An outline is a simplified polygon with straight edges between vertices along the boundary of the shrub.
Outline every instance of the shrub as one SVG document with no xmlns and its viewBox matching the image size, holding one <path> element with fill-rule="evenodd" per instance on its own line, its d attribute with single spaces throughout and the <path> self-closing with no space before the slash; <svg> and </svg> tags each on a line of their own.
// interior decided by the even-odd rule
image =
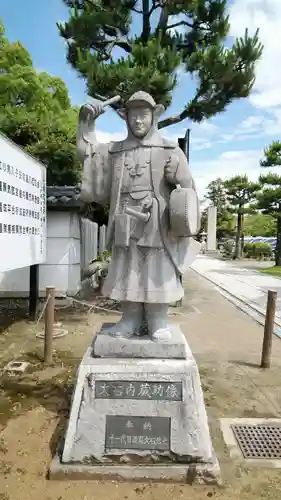
<svg viewBox="0 0 281 500">
<path fill-rule="evenodd" d="M 252 243 L 246 243 L 243 250 L 246 257 L 259 259 L 264 258 L 268 258 L 272 256 L 272 248 L 270 244 L 265 242 L 254 242 Z"/>
<path fill-rule="evenodd" d="M 234 248 L 234 244 L 233 240 L 227 240 L 223 245 L 223 253 L 225 257 L 230 257 L 233 253 Z"/>
</svg>

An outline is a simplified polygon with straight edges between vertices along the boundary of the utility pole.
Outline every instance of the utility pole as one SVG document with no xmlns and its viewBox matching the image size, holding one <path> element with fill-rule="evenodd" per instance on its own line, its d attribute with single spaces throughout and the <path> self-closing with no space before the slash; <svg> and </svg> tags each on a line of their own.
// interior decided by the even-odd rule
<svg viewBox="0 0 281 500">
<path fill-rule="evenodd" d="M 191 130 L 188 128 L 186 131 L 184 138 L 178 138 L 178 144 L 186 156 L 187 158 L 188 163 L 189 163 L 190 155 L 190 134 Z M 181 300 L 177 302 L 177 306 L 179 307 L 182 306 L 182 298 Z M 182 276 L 180 276 L 180 281 L 182 285 Z"/>
<path fill-rule="evenodd" d="M 178 144 L 186 156 L 189 163 L 190 157 L 190 134 L 191 130 L 189 129 L 188 128 L 185 134 L 185 137 L 181 138 L 178 138 Z"/>
</svg>

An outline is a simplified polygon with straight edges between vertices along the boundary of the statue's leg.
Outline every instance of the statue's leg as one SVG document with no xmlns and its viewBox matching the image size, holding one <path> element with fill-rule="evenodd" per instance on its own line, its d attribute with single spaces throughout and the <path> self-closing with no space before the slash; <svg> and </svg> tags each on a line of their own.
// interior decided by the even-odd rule
<svg viewBox="0 0 281 500">
<path fill-rule="evenodd" d="M 150 303 L 146 303 L 145 306 L 146 319 L 148 328 L 148 333 L 152 340 L 157 341 L 163 341 L 171 339 L 171 333 L 168 324 L 168 312 L 169 304 Z"/>
<path fill-rule="evenodd" d="M 143 304 L 135 302 L 124 301 L 122 304 L 122 318 L 115 324 L 109 327 L 103 328 L 103 333 L 111 335 L 115 337 L 124 337 L 126 338 L 134 336 L 140 329 L 143 323 L 144 319 L 144 313 Z"/>
</svg>

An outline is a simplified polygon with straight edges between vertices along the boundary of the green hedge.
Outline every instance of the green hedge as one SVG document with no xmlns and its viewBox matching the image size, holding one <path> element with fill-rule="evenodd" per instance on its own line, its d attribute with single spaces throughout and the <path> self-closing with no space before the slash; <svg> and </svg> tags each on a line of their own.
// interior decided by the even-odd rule
<svg viewBox="0 0 281 500">
<path fill-rule="evenodd" d="M 254 258 L 271 257 L 272 255 L 272 248 L 270 244 L 269 243 L 261 242 L 254 242 L 252 243 L 246 243 L 244 246 L 243 251 L 246 257 L 250 258 Z"/>
<path fill-rule="evenodd" d="M 234 246 L 235 246 L 233 241 L 232 240 L 228 240 L 224 243 L 223 248 L 223 252 L 226 257 L 228 257 L 232 255 L 234 250 Z"/>
</svg>

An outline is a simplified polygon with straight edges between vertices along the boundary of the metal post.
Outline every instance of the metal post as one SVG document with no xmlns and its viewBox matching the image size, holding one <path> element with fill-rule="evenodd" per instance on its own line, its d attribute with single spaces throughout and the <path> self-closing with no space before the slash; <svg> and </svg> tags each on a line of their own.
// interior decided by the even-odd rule
<svg viewBox="0 0 281 500">
<path fill-rule="evenodd" d="M 189 129 L 187 129 L 185 136 L 185 153 L 189 164 L 190 156 L 190 134 L 191 130 Z"/>
<path fill-rule="evenodd" d="M 187 129 L 186 133 L 184 138 L 178 138 L 178 144 L 186 156 L 187 158 L 188 163 L 189 163 L 190 149 L 190 129 Z M 177 304 L 178 307 L 182 306 L 182 299 L 178 301 Z M 182 285 L 182 276 L 180 276 L 180 282 Z"/>
<path fill-rule="evenodd" d="M 261 366 L 263 368 L 269 368 L 271 360 L 272 338 L 274 330 L 274 325 L 276 306 L 277 292 L 272 290 L 268 290 L 267 306 L 265 322 L 264 329 L 264 334 L 262 351 Z"/>
<path fill-rule="evenodd" d="M 54 324 L 55 294 L 55 286 L 47 286 L 46 289 L 46 296 L 47 302 L 45 312 L 45 325 L 44 348 L 44 361 L 47 365 L 52 363 L 52 351 L 53 329 Z"/>
<path fill-rule="evenodd" d="M 39 295 L 39 265 L 37 264 L 35 265 L 30 266 L 30 270 L 29 295 L 29 318 L 31 321 L 35 321 L 36 319 L 37 308 Z"/>
</svg>

